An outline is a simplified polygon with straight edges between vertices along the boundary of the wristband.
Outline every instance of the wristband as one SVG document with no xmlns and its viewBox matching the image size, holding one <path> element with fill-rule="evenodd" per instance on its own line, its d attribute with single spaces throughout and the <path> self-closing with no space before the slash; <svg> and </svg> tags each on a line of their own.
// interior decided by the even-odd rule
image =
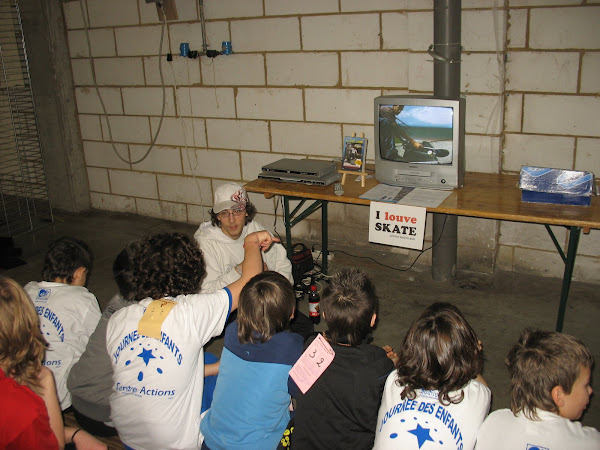
<svg viewBox="0 0 600 450">
<path fill-rule="evenodd" d="M 77 433 L 83 430 L 81 429 L 83 428 L 78 428 L 72 435 L 71 439 L 71 443 L 74 443 L 74 438 Z"/>
</svg>

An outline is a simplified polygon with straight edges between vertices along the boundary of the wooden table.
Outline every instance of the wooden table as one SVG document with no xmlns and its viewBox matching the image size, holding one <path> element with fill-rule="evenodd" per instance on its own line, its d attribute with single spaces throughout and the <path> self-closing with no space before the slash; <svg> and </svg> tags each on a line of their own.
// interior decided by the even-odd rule
<svg viewBox="0 0 600 450">
<path fill-rule="evenodd" d="M 464 187 L 456 190 L 437 208 L 427 208 L 427 212 L 493 219 L 544 224 L 565 265 L 556 329 L 562 331 L 563 322 L 577 249 L 581 231 L 587 232 L 591 229 L 600 229 L 600 199 L 593 197 L 591 207 L 529 203 L 521 202 L 521 192 L 518 187 L 518 175 L 478 173 L 465 173 Z M 325 187 L 281 182 L 263 179 L 257 179 L 245 185 L 246 191 L 264 194 L 268 198 L 280 194 L 284 201 L 284 217 L 286 229 L 286 241 L 289 257 L 291 252 L 291 228 L 318 209 L 322 210 L 322 244 L 323 254 L 327 255 L 328 240 L 327 231 L 327 202 L 369 205 L 370 201 L 358 197 L 378 184 L 374 178 L 369 178 L 364 188 L 352 181 L 344 184 L 344 193 L 341 197 L 334 194 L 333 184 Z M 565 226 L 569 231 L 569 239 L 566 256 L 549 225 Z M 301 201 L 292 212 L 289 208 L 290 199 Z M 322 269 L 327 274 L 327 258 L 324 256 Z M 308 199 L 314 202 L 304 210 L 301 209 Z"/>
</svg>

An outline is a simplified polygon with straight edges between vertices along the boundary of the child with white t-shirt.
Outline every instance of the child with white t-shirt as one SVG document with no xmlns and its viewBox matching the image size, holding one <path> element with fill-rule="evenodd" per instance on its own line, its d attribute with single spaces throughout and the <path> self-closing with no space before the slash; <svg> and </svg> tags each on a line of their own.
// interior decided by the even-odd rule
<svg viewBox="0 0 600 450">
<path fill-rule="evenodd" d="M 593 428 L 584 426 L 578 421 L 588 404 L 592 389 L 590 385 L 591 368 L 594 362 L 589 351 L 581 341 L 572 336 L 557 332 L 525 329 L 522 333 L 519 340 L 510 350 L 505 360 L 509 371 L 511 396 L 510 409 L 501 409 L 490 414 L 481 427 L 477 439 L 476 450 L 495 450 L 535 448 L 553 450 L 565 449 L 596 450 L 600 449 L 600 432 Z"/>
<path fill-rule="evenodd" d="M 413 322 L 398 353 L 397 370 L 391 373 L 387 378 L 378 415 L 374 449 L 421 449 L 426 442 L 434 448 L 464 450 L 473 449 L 478 428 L 487 414 L 490 406 L 491 392 L 481 375 L 483 367 L 483 355 L 480 341 L 458 308 L 448 303 L 434 303 L 418 318 Z"/>
<path fill-rule="evenodd" d="M 123 443 L 137 450 L 145 450 L 161 448 L 178 449 L 200 448 L 202 441 L 200 424 L 205 375 L 214 375 L 218 370 L 218 362 L 210 366 L 204 364 L 203 347 L 210 339 L 221 334 L 230 312 L 237 308 L 240 290 L 252 277 L 262 271 L 261 250 L 265 250 L 276 240 L 266 230 L 247 235 L 244 241 L 245 254 L 242 277 L 230 285 L 211 294 L 197 294 L 206 271 L 202 253 L 196 241 L 181 233 L 162 233 L 143 239 L 135 261 L 136 267 L 133 271 L 139 278 L 132 283 L 135 287 L 134 303 L 114 313 L 107 324 L 106 345 L 113 368 L 113 392 L 110 398 L 111 418 Z"/>
<path fill-rule="evenodd" d="M 86 242 L 70 237 L 63 237 L 50 244 L 43 265 L 41 282 L 30 282 L 24 288 L 33 302 L 39 317 L 41 333 L 49 345 L 43 364 L 53 372 L 61 409 L 65 410 L 71 406 L 71 395 L 67 388 L 67 379 L 71 369 L 84 351 L 89 339 L 100 319 L 101 313 L 96 297 L 85 287 L 88 274 L 92 267 L 92 254 Z"/>
</svg>

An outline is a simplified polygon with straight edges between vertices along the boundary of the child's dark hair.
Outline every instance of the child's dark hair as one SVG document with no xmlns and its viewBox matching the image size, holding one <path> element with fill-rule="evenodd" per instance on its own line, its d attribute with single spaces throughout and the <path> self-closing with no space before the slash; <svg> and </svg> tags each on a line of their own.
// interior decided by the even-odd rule
<svg viewBox="0 0 600 450">
<path fill-rule="evenodd" d="M 133 300 L 136 292 L 135 284 L 136 276 L 135 272 L 136 260 L 141 248 L 141 241 L 135 241 L 128 244 L 117 256 L 113 264 L 113 276 L 122 297 L 126 300 Z"/>
<path fill-rule="evenodd" d="M 202 279 L 205 274 L 205 265 L 202 253 L 196 241 L 189 236 L 182 233 L 160 233 L 140 240 L 139 255 L 134 259 L 135 263 L 134 278 L 132 283 L 135 288 L 132 296 L 134 300 L 140 301 L 146 298 L 158 299 L 168 296 L 184 295 L 197 293 L 200 288 Z"/>
<path fill-rule="evenodd" d="M 238 329 L 238 338 L 241 343 L 248 343 L 265 342 L 277 333 L 283 331 L 288 327 L 290 319 L 294 311 L 296 301 L 294 291 L 289 281 L 279 273 L 271 271 L 265 271 L 253 277 L 243 288 L 240 294 L 237 317 Z"/>
<path fill-rule="evenodd" d="M 558 406 L 554 403 L 551 392 L 554 387 L 559 386 L 569 395 L 573 386 L 580 373 L 582 367 L 591 368 L 593 364 L 593 359 L 588 349 L 579 339 L 559 332 L 525 329 L 516 344 L 511 347 L 505 360 L 510 375 L 511 410 L 515 415 L 521 411 L 531 420 L 538 420 L 537 409 L 558 413 Z"/>
<path fill-rule="evenodd" d="M 402 399 L 415 399 L 417 389 L 438 390 L 438 400 L 444 405 L 461 402 L 464 397 L 464 391 L 458 396 L 450 396 L 451 392 L 461 389 L 472 379 L 476 378 L 483 370 L 483 353 L 480 349 L 480 344 L 475 333 L 458 308 L 448 303 L 435 303 L 430 306 L 411 324 L 398 355 L 399 360 L 397 385 L 405 387 L 401 395 Z"/>
<path fill-rule="evenodd" d="M 377 312 L 378 301 L 373 284 L 364 272 L 356 268 L 343 268 L 332 277 L 329 287 L 325 291 L 320 306 L 327 324 L 329 336 L 332 341 L 346 343 L 352 346 L 358 345 L 364 340 L 371 329 L 372 316 Z"/>
<path fill-rule="evenodd" d="M 90 249 L 86 243 L 78 239 L 70 237 L 61 237 L 49 245 L 45 258 L 42 273 L 42 279 L 45 281 L 53 281 L 57 279 L 65 279 L 69 285 L 73 280 L 74 272 L 80 267 L 84 267 L 89 273 L 91 270 L 93 257 Z"/>
</svg>

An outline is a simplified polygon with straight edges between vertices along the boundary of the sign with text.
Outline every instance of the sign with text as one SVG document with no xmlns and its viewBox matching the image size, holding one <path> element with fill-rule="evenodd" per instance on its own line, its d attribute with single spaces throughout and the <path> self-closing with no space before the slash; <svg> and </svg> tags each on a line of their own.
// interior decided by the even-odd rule
<svg viewBox="0 0 600 450">
<path fill-rule="evenodd" d="M 426 218 L 426 208 L 387 203 L 377 202 L 371 202 L 370 207 L 369 238 L 370 242 L 420 250 L 423 248 L 424 235 Z"/>
</svg>

